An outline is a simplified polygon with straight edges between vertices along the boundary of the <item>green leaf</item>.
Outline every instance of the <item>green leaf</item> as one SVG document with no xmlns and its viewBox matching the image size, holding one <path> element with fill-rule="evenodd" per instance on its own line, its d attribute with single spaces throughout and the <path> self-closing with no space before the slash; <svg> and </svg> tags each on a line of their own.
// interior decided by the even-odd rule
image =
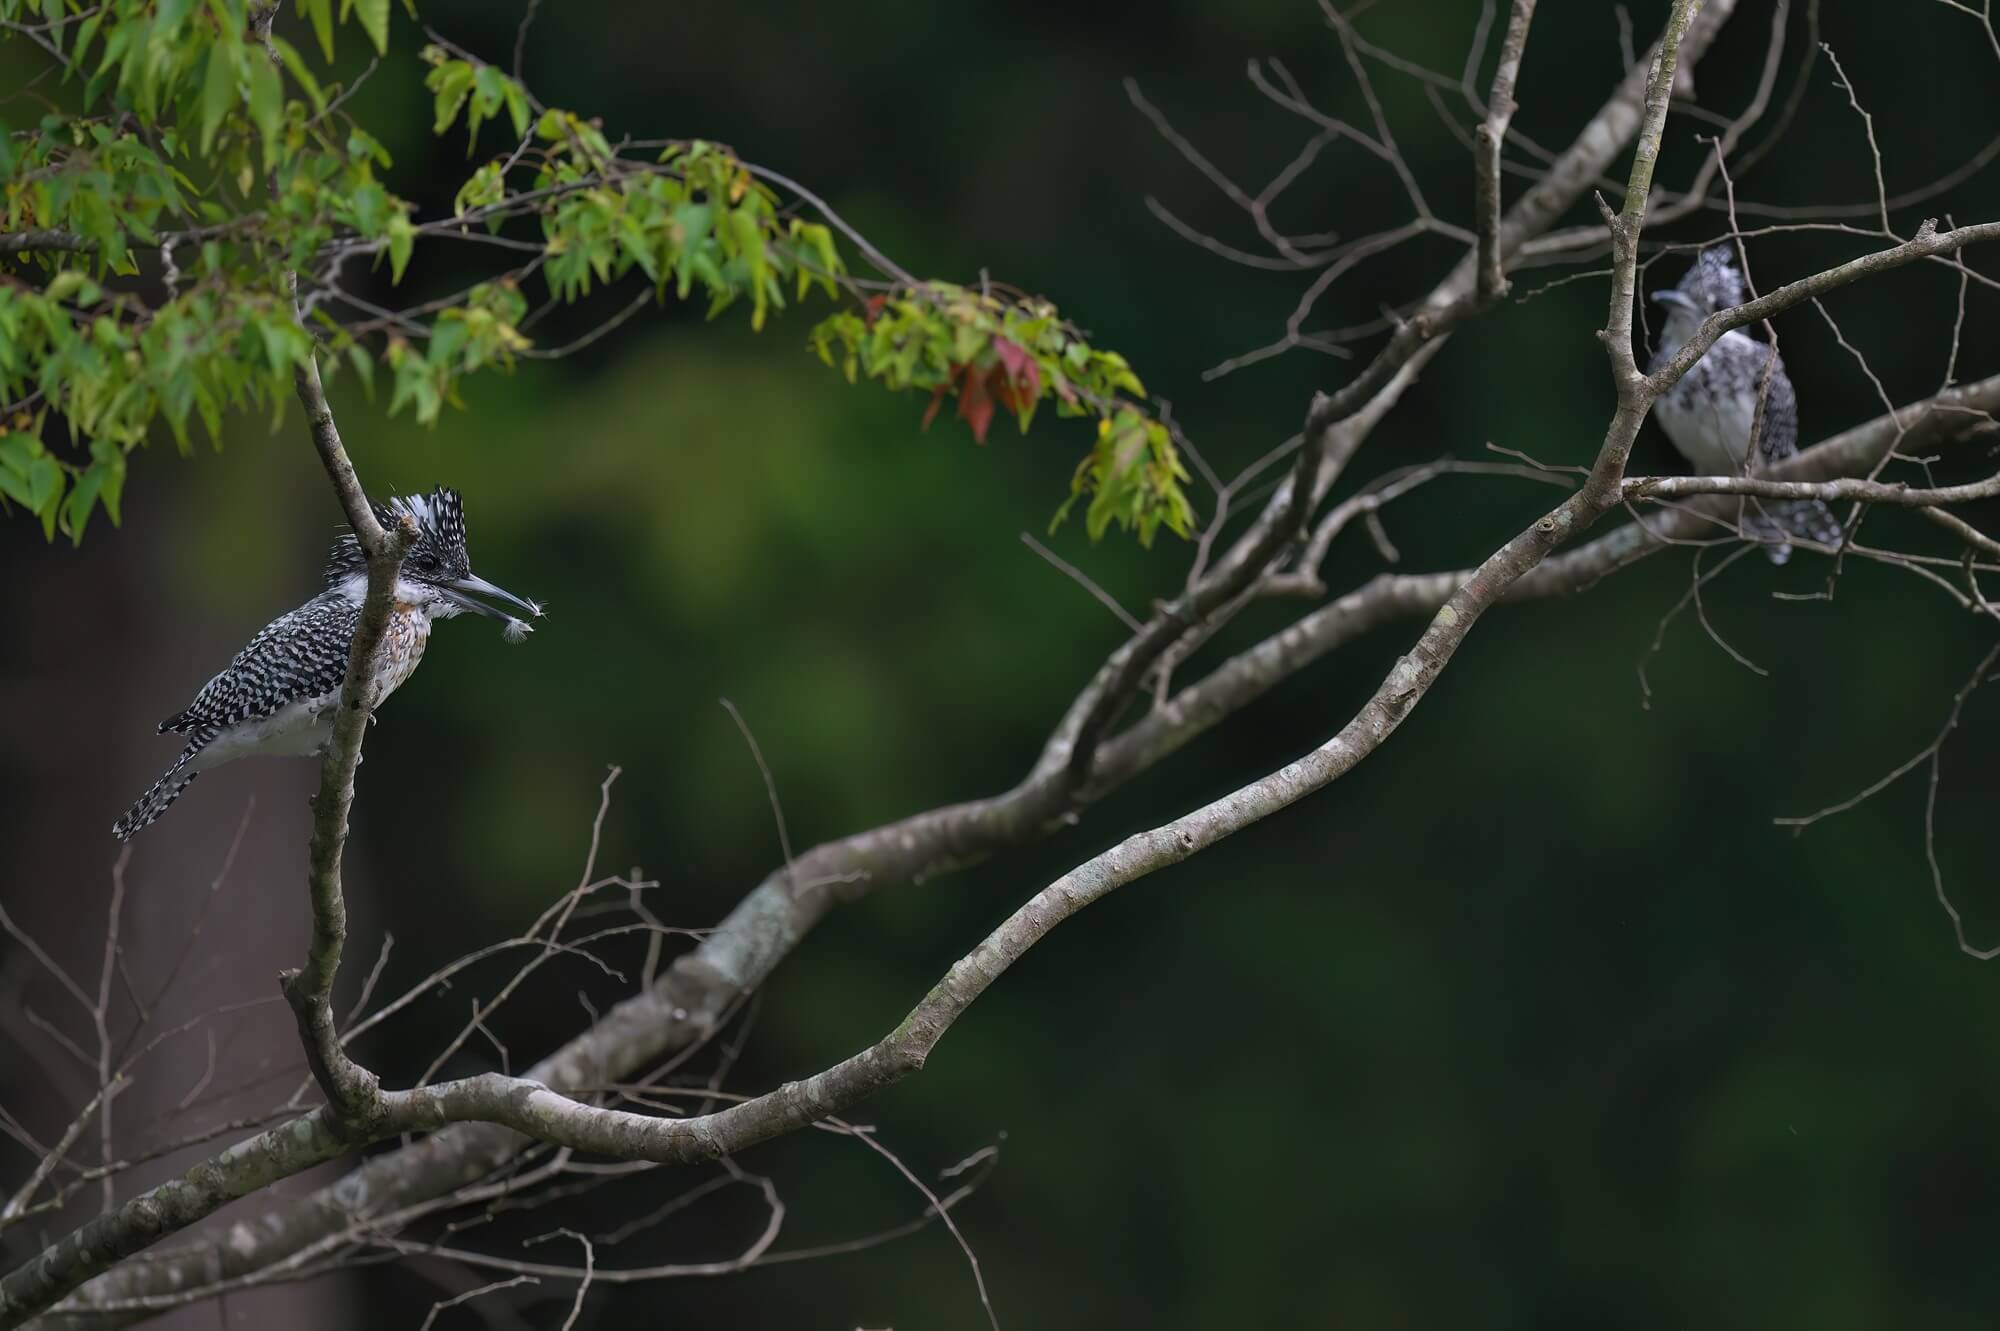
<svg viewBox="0 0 2000 1331">
<path fill-rule="evenodd" d="M 166 42 L 180 36 L 180 31 L 195 6 L 195 0 L 160 0 L 156 10 L 155 24 L 151 36 L 154 41 Z"/>
<path fill-rule="evenodd" d="M 449 61 L 433 71 L 426 81 L 435 91 L 435 113 L 434 134 L 443 134 L 455 121 L 474 83 L 474 69 L 465 61 Z"/>
<path fill-rule="evenodd" d="M 355 0 L 355 8 L 359 15 L 361 24 L 377 51 L 378 55 L 386 55 L 390 9 L 389 0 Z"/>
<path fill-rule="evenodd" d="M 242 55 L 241 45 L 219 40 L 210 49 L 202 93 L 201 114 L 201 151 L 205 154 L 210 150 L 217 131 L 235 99 L 237 67 Z"/>
<path fill-rule="evenodd" d="M 94 460 L 91 471 L 101 473 L 99 499 L 113 525 L 118 526 L 122 521 L 120 507 L 127 466 L 124 453 L 114 444 L 102 439 L 92 440 L 91 451 Z"/>
<path fill-rule="evenodd" d="M 56 502 L 62 490 L 63 476 L 60 466 L 51 458 L 42 455 L 30 463 L 25 476 L 27 494 L 24 501 L 30 509 L 53 518 Z"/>
<path fill-rule="evenodd" d="M 525 93 L 520 84 L 508 78 L 504 86 L 504 95 L 507 109 L 517 136 L 524 136 L 527 132 L 530 112 Z"/>
<path fill-rule="evenodd" d="M 282 324 L 268 320 L 257 325 L 264 345 L 268 367 L 274 371 L 290 370 L 292 362 L 288 329 Z"/>
<path fill-rule="evenodd" d="M 748 262 L 753 305 L 752 326 L 753 330 L 761 330 L 765 319 L 767 299 L 766 278 L 769 266 L 763 232 L 757 218 L 748 209 L 738 209 L 730 213 L 730 222 L 742 254 Z"/>
<path fill-rule="evenodd" d="M 263 145 L 266 166 L 274 164 L 279 143 L 283 114 L 283 87 L 277 69 L 267 59 L 254 59 L 249 62 L 248 77 L 250 87 L 249 108 L 251 119 L 257 126 Z"/>
<path fill-rule="evenodd" d="M 62 526 L 68 531 L 74 545 L 80 545 L 84 528 L 97 501 L 104 481 L 104 472 L 94 465 L 79 476 L 67 499 L 62 505 Z"/>
<path fill-rule="evenodd" d="M 415 234 L 415 228 L 406 215 L 399 211 L 390 216 L 387 227 L 391 265 L 392 282 L 400 283 L 405 268 L 411 256 Z"/>
<path fill-rule="evenodd" d="M 714 211 L 710 205 L 687 203 L 676 208 L 672 214 L 670 234 L 678 248 L 676 263 L 677 296 L 683 300 L 689 295 L 694 274 L 694 260 L 703 250 L 711 235 Z"/>
<path fill-rule="evenodd" d="M 364 392 L 372 402 L 373 398 L 375 363 L 367 348 L 357 342 L 349 346 L 347 350 L 348 357 L 362 383 Z"/>
<path fill-rule="evenodd" d="M 325 105 L 325 97 L 317 79 L 304 61 L 296 47 L 284 39 L 273 36 L 272 43 L 278 51 L 286 69 L 300 86 L 311 102 L 315 112 L 323 110 Z"/>
<path fill-rule="evenodd" d="M 0 469 L 0 495 L 22 506 L 32 512 L 35 508 L 29 501 L 29 493 L 25 476 L 12 471 Z"/>
<path fill-rule="evenodd" d="M 638 222 L 630 213 L 619 214 L 617 225 L 619 239 L 626 254 L 639 265 L 650 281 L 657 283 L 660 277 L 653 246 Z"/>
<path fill-rule="evenodd" d="M 377 184 L 369 182 L 356 187 L 350 197 L 355 227 L 365 236 L 372 239 L 383 235 L 391 211 L 387 193 Z"/>
<path fill-rule="evenodd" d="M 432 366 L 447 367 L 451 365 L 468 339 L 470 330 L 466 322 L 459 318 L 441 317 L 434 325 L 427 359 Z M 458 312 L 446 311 L 447 316 Z"/>
<path fill-rule="evenodd" d="M 22 434 L 0 435 L 0 482 L 10 475 L 21 479 L 23 485 L 22 502 L 26 502 L 25 479 L 28 469 L 35 459 L 42 455 L 42 447 L 39 440 L 32 435 Z"/>
<path fill-rule="evenodd" d="M 78 30 L 77 38 L 70 54 L 70 64 L 65 70 L 65 82 L 71 73 L 76 72 L 104 17 L 102 10 L 84 19 Z"/>
<path fill-rule="evenodd" d="M 477 68 L 474 80 L 475 93 L 468 115 L 468 134 L 467 157 L 471 156 L 480 124 L 497 114 L 505 101 L 508 79 L 497 69 L 488 64 Z"/>
<path fill-rule="evenodd" d="M 82 271 L 75 269 L 65 269 L 55 275 L 44 290 L 45 298 L 52 301 L 71 301 L 80 306 L 87 307 L 95 303 L 101 296 L 101 288 Z"/>
<path fill-rule="evenodd" d="M 384 147 L 375 139 L 359 128 L 354 128 L 350 132 L 346 147 L 347 152 L 352 158 L 369 160 L 385 169 L 391 165 L 391 158 Z"/>
<path fill-rule="evenodd" d="M 329 64 L 334 58 L 334 36 L 332 0 L 300 0 L 301 8 L 309 18 L 325 59 Z"/>
</svg>

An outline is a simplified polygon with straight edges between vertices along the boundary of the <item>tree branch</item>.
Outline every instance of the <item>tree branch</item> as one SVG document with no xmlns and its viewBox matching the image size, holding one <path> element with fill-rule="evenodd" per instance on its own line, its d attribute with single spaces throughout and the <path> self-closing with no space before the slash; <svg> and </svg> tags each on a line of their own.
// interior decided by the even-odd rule
<svg viewBox="0 0 2000 1331">
<path fill-rule="evenodd" d="M 1947 487 L 1921 488 L 1860 478 L 1845 478 L 1827 481 L 1781 481 L 1745 476 L 1683 476 L 1627 478 L 1622 485 L 1627 498 L 1671 499 L 1703 495 L 1741 495 L 1774 500 L 1819 500 L 1829 502 L 1851 501 L 1914 508 L 1928 508 L 1972 502 L 2000 496 L 2000 474 L 1982 481 Z"/>
<path fill-rule="evenodd" d="M 330 1004 L 347 930 L 340 871 L 364 735 L 380 697 L 383 658 L 379 649 L 395 603 L 397 577 L 417 530 L 409 518 L 386 530 L 376 518 L 344 448 L 317 369 L 316 354 L 309 352 L 295 371 L 295 385 L 318 454 L 367 559 L 367 588 L 321 769 L 320 789 L 314 801 L 314 832 L 310 843 L 308 881 L 314 926 L 304 966 L 281 974 L 281 987 L 295 1015 L 309 1065 L 338 1122 L 356 1128 L 379 1109 L 379 1083 L 373 1074 L 345 1055 Z M 296 302 L 296 276 L 288 280 Z"/>
<path fill-rule="evenodd" d="M 1328 654 L 1391 622 L 1435 612 L 1472 571 L 1462 569 L 1418 574 L 1382 574 L 1303 617 L 1215 668 L 1208 676 L 1184 688 L 1104 746 L 1088 796 L 1103 793 L 1157 763 L 1277 685 Z M 1767 471 L 1765 479 L 1813 479 L 1869 470 L 1894 448 L 1930 448 L 1963 436 L 2000 409 L 2000 376 L 1993 376 L 1897 409 L 1826 439 Z M 1582 593 L 1621 568 L 1700 533 L 1706 521 L 1724 511 L 1722 499 L 1653 513 L 1547 560 L 1513 584 L 1505 598 L 1510 604 Z"/>
<path fill-rule="evenodd" d="M 1502 209 L 1501 151 L 1515 108 L 1514 90 L 1537 0 L 1515 0 L 1490 92 L 1486 117 L 1476 130 L 1475 169 L 1475 191 L 1477 207 L 1477 294 L 1482 303 L 1504 298 L 1509 288 L 1499 247 Z"/>
<path fill-rule="evenodd" d="M 95 241 L 71 232 L 53 229 L 33 229 L 13 232 L 0 232 L 0 253 L 35 252 L 92 252 L 98 247 Z"/>
</svg>

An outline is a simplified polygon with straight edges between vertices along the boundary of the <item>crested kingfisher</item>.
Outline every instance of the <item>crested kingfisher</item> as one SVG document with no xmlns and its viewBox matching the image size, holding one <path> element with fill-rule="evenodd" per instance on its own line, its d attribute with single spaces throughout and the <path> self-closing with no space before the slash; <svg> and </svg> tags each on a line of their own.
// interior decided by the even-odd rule
<svg viewBox="0 0 2000 1331">
<path fill-rule="evenodd" d="M 1774 348 L 1735 328 L 1723 334 L 1656 405 L 1655 414 L 1673 444 L 1702 475 L 1742 475 L 1761 396 L 1764 416 L 1756 444 L 1754 473 L 1798 453 L 1797 393 Z M 1651 299 L 1666 307 L 1665 323 L 1649 371 L 1657 371 L 1685 344 L 1709 314 L 1745 303 L 1748 290 L 1728 245 L 1704 248 L 1676 288 L 1652 293 Z M 1746 499 L 1741 528 L 1764 547 L 1772 563 L 1782 565 L 1790 558 L 1793 537 L 1837 549 L 1842 543 L 1842 525 L 1826 504 L 1818 500 L 1774 501 Z"/>
<path fill-rule="evenodd" d="M 159 732 L 185 735 L 186 747 L 158 781 L 113 825 L 113 836 L 123 842 L 160 817 L 198 773 L 247 755 L 302 756 L 321 753 L 327 744 L 367 589 L 366 557 L 356 536 L 349 532 L 335 542 L 324 573 L 325 590 L 259 631 L 226 668 L 207 682 L 187 707 L 158 725 Z M 398 575 L 393 607 L 378 650 L 383 658 L 376 706 L 411 675 L 424 653 L 433 620 L 472 611 L 503 621 L 506 641 L 519 643 L 545 611 L 539 603 L 514 595 L 471 573 L 461 498 L 456 491 L 439 486 L 430 493 L 369 502 L 379 521 L 390 527 L 409 517 L 418 529 Z M 480 595 L 524 611 L 526 620 L 479 599 Z"/>
</svg>

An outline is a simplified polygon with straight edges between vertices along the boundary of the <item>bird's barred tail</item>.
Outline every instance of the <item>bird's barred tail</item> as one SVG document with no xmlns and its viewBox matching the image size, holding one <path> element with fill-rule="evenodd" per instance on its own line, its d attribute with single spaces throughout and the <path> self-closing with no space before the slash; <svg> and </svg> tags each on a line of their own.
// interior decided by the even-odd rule
<svg viewBox="0 0 2000 1331">
<path fill-rule="evenodd" d="M 1839 520 L 1825 502 L 1816 499 L 1766 503 L 1745 513 L 1744 529 L 1755 539 L 1764 544 L 1772 562 L 1782 566 L 1792 554 L 1791 539 L 1806 540 L 1827 548 L 1837 549 L 1842 545 L 1843 530 Z"/>
<path fill-rule="evenodd" d="M 187 764 L 193 755 L 189 753 L 183 755 L 113 826 L 112 833 L 119 842 L 127 841 L 137 832 L 153 823 L 165 812 L 199 773 L 188 769 Z"/>
</svg>

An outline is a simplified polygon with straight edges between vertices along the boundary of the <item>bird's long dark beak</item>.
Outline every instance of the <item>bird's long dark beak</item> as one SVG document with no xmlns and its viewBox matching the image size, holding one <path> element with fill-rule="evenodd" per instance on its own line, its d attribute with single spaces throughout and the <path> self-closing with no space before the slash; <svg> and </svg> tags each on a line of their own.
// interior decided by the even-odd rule
<svg viewBox="0 0 2000 1331">
<path fill-rule="evenodd" d="M 474 593 L 500 601 L 519 609 L 530 619 L 542 617 L 543 609 L 537 602 L 519 597 L 476 575 L 469 575 L 445 585 L 442 589 L 451 600 L 466 609 L 504 621 L 517 622 L 516 616 L 475 598 Z"/>
</svg>

